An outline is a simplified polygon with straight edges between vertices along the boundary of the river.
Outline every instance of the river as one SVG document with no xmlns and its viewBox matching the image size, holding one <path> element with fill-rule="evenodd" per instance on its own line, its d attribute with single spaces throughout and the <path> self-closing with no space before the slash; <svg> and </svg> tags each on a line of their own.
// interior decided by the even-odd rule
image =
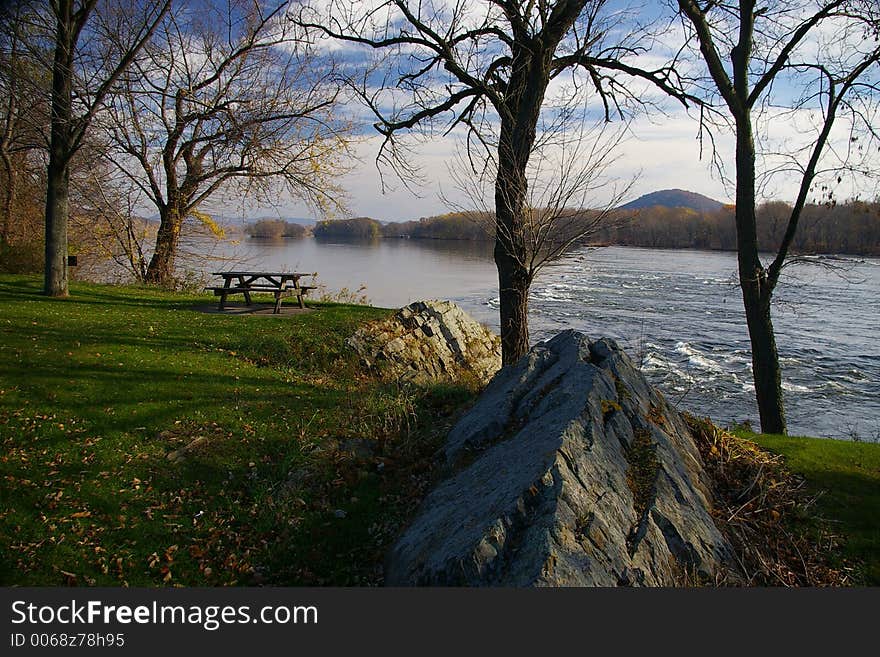
<svg viewBox="0 0 880 657">
<path fill-rule="evenodd" d="M 750 353 L 740 294 L 735 284 L 736 259 L 733 253 L 612 247 L 597 249 L 582 249 L 547 267 L 533 285 L 530 301 L 530 324 L 533 343 L 570 327 L 594 337 L 609 336 L 618 340 L 641 365 L 647 376 L 664 391 L 673 404 L 725 424 L 748 421 L 758 428 L 751 373 Z M 799 266 L 780 284 L 774 314 L 790 433 L 877 441 L 880 433 L 880 259 L 817 258 L 815 264 Z M 361 289 L 373 305 L 396 308 L 418 299 L 445 298 L 455 301 L 474 317 L 498 331 L 497 276 L 489 245 L 449 241 L 390 239 L 369 243 L 328 243 L 307 239 L 277 242 L 249 239 L 222 248 L 226 256 L 251 267 L 319 272 L 318 281 L 332 291 Z"/>
</svg>

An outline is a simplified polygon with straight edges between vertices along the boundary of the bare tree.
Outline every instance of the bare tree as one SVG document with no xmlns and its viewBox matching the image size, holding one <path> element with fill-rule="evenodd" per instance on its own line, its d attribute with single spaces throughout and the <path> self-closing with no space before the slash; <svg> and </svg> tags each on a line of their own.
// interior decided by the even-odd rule
<svg viewBox="0 0 880 657">
<path fill-rule="evenodd" d="M 13 15 L 9 17 L 3 16 L 3 50 L 0 62 L 0 88 L 4 97 L 2 123 L 0 130 L 0 159 L 3 165 L 3 182 L 4 190 L 2 212 L 2 223 L 0 223 L 0 247 L 8 246 L 12 211 L 15 200 L 17 172 L 13 162 L 14 155 L 20 148 L 19 141 L 22 110 L 19 101 L 19 79 L 21 40 L 17 17 Z"/>
<path fill-rule="evenodd" d="M 70 162 L 80 147 L 88 128 L 109 93 L 140 50 L 149 40 L 154 30 L 170 7 L 170 0 L 154 0 L 113 2 L 96 10 L 99 0 L 50 0 L 49 5 L 55 23 L 54 56 L 52 67 L 51 120 L 45 219 L 45 275 L 44 292 L 51 296 L 68 296 L 67 250 L 70 170 Z"/>
<path fill-rule="evenodd" d="M 607 120 L 624 112 L 627 103 L 640 100 L 617 76 L 639 78 L 683 100 L 674 64 L 646 70 L 637 58 L 648 50 L 652 42 L 648 31 L 627 28 L 623 21 L 632 17 L 615 10 L 604 0 L 489 0 L 481 2 L 426 0 L 391 0 L 367 3 L 331 0 L 300 13 L 297 24 L 332 39 L 396 55 L 395 60 L 369 74 L 361 86 L 361 95 L 377 117 L 376 128 L 386 139 L 379 157 L 393 159 L 400 151 L 399 134 L 442 123 L 448 132 L 462 126 L 468 133 L 468 150 L 494 153 L 495 260 L 499 275 L 500 316 L 503 364 L 512 364 L 529 349 L 528 296 L 533 274 L 528 267 L 528 167 L 531 156 L 541 144 L 539 125 L 543 117 L 550 123 L 566 115 L 544 106 L 551 82 L 569 82 L 571 95 L 583 100 L 582 91 L 594 90 Z"/>
<path fill-rule="evenodd" d="M 149 221 L 139 215 L 140 191 L 127 176 L 123 175 L 108 157 L 109 145 L 93 137 L 80 149 L 72 165 L 71 178 L 71 205 L 70 220 L 71 238 L 76 240 L 75 246 L 79 252 L 85 254 L 87 262 L 78 262 L 78 274 L 95 275 L 103 279 L 121 277 L 121 272 L 125 272 L 138 282 L 145 282 L 149 256 L 146 247 L 150 238 L 155 236 L 155 229 Z"/>
<path fill-rule="evenodd" d="M 521 223 L 515 228 L 521 235 L 505 235 L 505 242 L 523 244 L 523 252 L 510 254 L 532 282 L 546 265 L 561 258 L 575 246 L 583 244 L 602 229 L 609 230 L 628 222 L 628 216 L 615 210 L 628 195 L 635 181 L 622 182 L 608 173 L 618 160 L 617 150 L 627 131 L 626 125 L 614 130 L 605 121 L 588 130 L 582 120 L 557 124 L 542 131 L 542 142 L 533 151 L 526 169 L 527 194 Z M 477 171 L 473 158 L 460 150 L 449 170 L 454 184 L 468 206 L 443 194 L 446 204 L 474 222 L 491 237 L 508 228 L 495 222 L 494 189 L 498 168 L 491 150 Z"/>
<path fill-rule="evenodd" d="M 160 224 L 153 252 L 145 276 L 148 283 L 169 284 L 173 278 L 175 257 L 186 218 L 211 219 L 198 209 L 219 193 L 234 191 L 252 198 L 271 200 L 282 188 L 321 211 L 339 204 L 342 195 L 332 179 L 342 168 L 341 156 L 347 149 L 346 125 L 338 118 L 338 88 L 329 62 L 315 62 L 304 45 L 294 39 L 290 22 L 284 19 L 290 3 L 230 2 L 187 3 L 166 15 L 152 43 L 146 47 L 121 86 L 121 92 L 110 105 L 105 125 L 114 147 L 114 160 L 159 212 Z"/>
<path fill-rule="evenodd" d="M 875 0 L 827 0 L 810 2 L 781 0 L 760 6 L 753 0 L 699 3 L 694 0 L 678 0 L 678 7 L 698 47 L 709 78 L 705 99 L 723 113 L 732 125 L 736 136 L 736 222 L 739 279 L 751 343 L 755 390 L 763 432 L 785 433 L 786 425 L 779 360 L 771 315 L 771 300 L 784 267 L 808 197 L 823 174 L 839 178 L 839 171 L 853 169 L 854 160 L 871 150 L 860 135 L 874 141 L 878 136 L 873 123 L 878 91 L 877 73 L 880 60 L 880 12 Z M 760 173 L 757 169 L 760 155 L 755 143 L 773 137 L 759 132 L 758 116 L 776 113 L 775 120 L 764 124 L 768 132 L 779 126 L 779 107 L 787 107 L 788 116 L 805 113 L 810 119 L 811 133 L 803 146 L 775 153 L 787 156 L 781 169 L 777 164 L 770 173 L 796 174 L 799 184 L 780 245 L 767 266 L 759 256 L 756 211 Z M 847 134 L 842 144 L 831 137 L 833 128 L 842 117 L 848 122 Z"/>
<path fill-rule="evenodd" d="M 23 2 L 0 10 L 0 98 L 2 102 L 0 109 L 0 162 L 2 166 L 2 205 L 0 221 L 0 247 L 9 246 L 13 229 L 13 215 L 18 213 L 18 193 L 22 184 L 30 187 L 39 182 L 40 153 L 45 149 L 41 129 L 44 123 L 48 123 L 48 105 L 45 93 L 47 82 L 27 45 L 29 33 L 27 16 L 35 10 Z"/>
</svg>

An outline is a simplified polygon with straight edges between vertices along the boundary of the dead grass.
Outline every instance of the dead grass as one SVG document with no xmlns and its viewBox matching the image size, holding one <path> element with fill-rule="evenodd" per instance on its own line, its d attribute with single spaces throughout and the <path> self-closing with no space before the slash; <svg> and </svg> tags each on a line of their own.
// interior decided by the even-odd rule
<svg viewBox="0 0 880 657">
<path fill-rule="evenodd" d="M 714 501 L 712 513 L 718 527 L 733 546 L 746 586 L 843 586 L 852 584 L 846 571 L 831 566 L 840 547 L 840 540 L 814 512 L 815 495 L 808 492 L 803 478 L 792 473 L 786 468 L 782 457 L 763 450 L 754 443 L 718 428 L 710 421 L 685 414 L 685 419 L 692 432 L 713 485 Z"/>
</svg>

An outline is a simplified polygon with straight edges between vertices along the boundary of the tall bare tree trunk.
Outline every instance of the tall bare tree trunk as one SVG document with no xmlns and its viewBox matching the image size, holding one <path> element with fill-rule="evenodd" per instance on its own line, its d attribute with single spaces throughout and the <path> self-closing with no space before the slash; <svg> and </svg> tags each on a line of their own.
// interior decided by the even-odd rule
<svg viewBox="0 0 880 657">
<path fill-rule="evenodd" d="M 528 298 L 531 281 L 529 271 L 514 254 L 517 253 L 515 241 L 510 239 L 509 229 L 517 225 L 514 213 L 502 203 L 496 203 L 496 219 L 498 225 L 494 250 L 494 256 L 499 278 L 499 296 L 502 351 L 502 366 L 512 365 L 528 352 L 529 347 L 528 310 Z"/>
<path fill-rule="evenodd" d="M 528 252 L 525 235 L 525 214 L 527 210 L 528 190 L 527 166 L 535 144 L 537 124 L 549 79 L 550 64 L 556 43 L 540 51 L 528 48 L 514 49 L 513 70 L 508 88 L 506 111 L 501 120 L 498 151 L 498 166 L 495 189 L 496 239 L 494 257 L 499 275 L 499 294 L 502 350 L 502 366 L 512 365 L 529 351 L 528 298 L 533 275 L 528 263 Z"/>
<path fill-rule="evenodd" d="M 515 121 L 502 119 L 499 146 L 498 168 L 495 186 L 496 239 L 494 250 L 494 257 L 499 277 L 500 332 L 502 345 L 502 366 L 515 364 L 529 350 L 528 299 L 532 276 L 526 264 L 527 252 L 524 233 L 524 215 L 528 190 L 526 168 L 535 137 L 535 128 L 544 88 L 537 91 L 528 88 L 528 84 L 522 79 L 522 93 L 517 97 L 518 103 L 512 103 L 511 114 L 517 117 Z"/>
<path fill-rule="evenodd" d="M 44 293 L 54 297 L 68 297 L 67 236 L 67 229 L 69 205 L 69 168 L 66 164 L 58 162 L 55 154 L 51 154 L 47 174 L 47 193 L 45 215 L 45 270 Z"/>
<path fill-rule="evenodd" d="M 9 239 L 12 222 L 12 216 L 16 195 L 16 176 L 10 155 L 5 149 L 2 149 L 2 159 L 6 181 L 6 184 L 4 192 L 2 225 L 0 225 L 0 246 L 5 246 L 9 244 Z"/>
<path fill-rule="evenodd" d="M 71 136 L 73 131 L 72 102 L 73 52 L 74 40 L 73 9 L 71 0 L 59 2 L 53 70 L 50 147 L 45 215 L 45 265 L 44 294 L 56 297 L 68 297 L 67 240 L 67 227 L 69 203 L 69 159 L 72 151 Z"/>
<path fill-rule="evenodd" d="M 2 159 L 6 181 L 3 203 L 3 209 L 2 226 L 0 226 L 0 246 L 7 246 L 9 242 L 12 219 L 13 207 L 15 203 L 17 177 L 12 160 L 11 150 L 19 117 L 18 96 L 18 47 L 19 39 L 17 19 L 13 24 L 9 46 L 8 71 L 8 96 L 5 111 L 5 123 L 3 133 L 0 139 L 0 155 Z"/>
<path fill-rule="evenodd" d="M 758 285 L 743 285 L 743 297 L 752 350 L 753 375 L 761 425 L 763 433 L 786 434 L 786 424 L 783 395 L 781 385 L 781 372 L 770 310 L 770 299 L 768 295 L 761 293 Z"/>
<path fill-rule="evenodd" d="M 174 267 L 182 226 L 182 213 L 176 208 L 167 206 L 160 211 L 160 225 L 157 235 L 155 249 L 147 269 L 145 281 L 149 283 L 167 287 L 173 281 Z"/>
<path fill-rule="evenodd" d="M 18 112 L 16 95 L 16 87 L 13 81 L 16 75 L 15 66 L 15 48 L 13 44 L 10 66 L 10 93 L 6 113 L 6 123 L 0 144 L 0 156 L 2 160 L 5 178 L 5 183 L 2 214 L 2 225 L 0 225 L 0 246 L 5 246 L 9 244 L 9 239 L 12 222 L 12 216 L 16 195 L 17 174 L 13 164 L 11 152 L 14 130 Z"/>
<path fill-rule="evenodd" d="M 69 201 L 70 163 L 79 148 L 90 123 L 117 81 L 149 39 L 170 6 L 170 0 L 158 6 L 151 4 L 148 9 L 153 15 L 151 22 L 134 30 L 135 40 L 122 53 L 116 65 L 110 64 L 111 69 L 106 77 L 94 76 L 89 80 L 91 96 L 84 111 L 78 117 L 73 114 L 74 62 L 78 39 L 95 9 L 98 0 L 83 0 L 77 3 L 72 0 L 54 0 L 49 4 L 56 21 L 56 29 L 52 79 L 51 106 L 51 126 L 45 218 L 45 273 L 44 292 L 50 296 L 68 296 L 67 235 Z M 86 99 L 78 95 L 78 100 Z"/>
<path fill-rule="evenodd" d="M 737 239 L 739 278 L 752 351 L 753 374 L 762 432 L 780 434 L 786 433 L 786 426 L 779 360 L 771 317 L 771 302 L 773 290 L 765 269 L 760 262 L 757 239 L 755 199 L 755 152 L 750 114 L 746 110 L 737 123 L 736 164 L 737 177 L 736 208 Z"/>
</svg>

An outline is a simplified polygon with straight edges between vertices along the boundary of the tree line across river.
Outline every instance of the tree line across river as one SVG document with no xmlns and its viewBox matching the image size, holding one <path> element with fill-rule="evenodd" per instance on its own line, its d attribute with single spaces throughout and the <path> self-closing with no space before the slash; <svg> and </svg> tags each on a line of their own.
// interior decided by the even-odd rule
<svg viewBox="0 0 880 657">
<path fill-rule="evenodd" d="M 733 206 L 726 206 L 717 211 L 704 212 L 682 207 L 653 206 L 639 210 L 613 210 L 586 240 L 593 244 L 621 245 L 654 248 L 736 250 L 736 236 Z M 805 207 L 801 227 L 791 246 L 796 253 L 833 253 L 872 256 L 880 256 L 880 202 L 854 201 L 835 205 L 809 205 Z M 483 212 L 456 212 L 404 222 L 384 222 L 367 217 L 318 222 L 310 231 L 319 239 L 369 240 L 383 238 L 440 239 L 475 241 L 491 241 L 495 239 L 490 229 L 493 224 L 492 216 Z M 786 203 L 772 202 L 758 207 L 758 237 L 760 248 L 766 251 L 775 250 L 782 238 L 790 208 Z M 310 230 L 303 225 L 279 219 L 264 219 L 246 226 L 245 233 L 252 237 L 275 239 L 306 237 Z M 572 215 L 588 222 L 594 215 L 590 210 L 572 211 Z"/>
</svg>

